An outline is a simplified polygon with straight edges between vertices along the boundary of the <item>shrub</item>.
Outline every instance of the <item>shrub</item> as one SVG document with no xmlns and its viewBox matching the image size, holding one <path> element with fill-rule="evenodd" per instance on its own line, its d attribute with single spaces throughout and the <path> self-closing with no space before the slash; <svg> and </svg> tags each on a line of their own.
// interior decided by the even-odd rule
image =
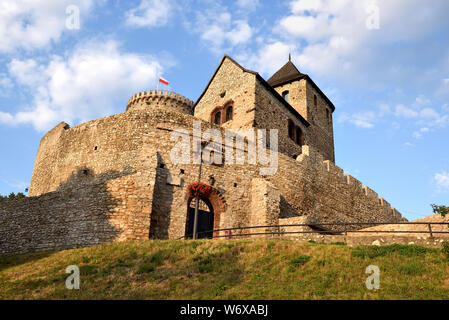
<svg viewBox="0 0 449 320">
<path fill-rule="evenodd" d="M 442 244 L 442 250 L 447 259 L 449 259 L 449 243 L 448 241 L 444 241 Z"/>
<path fill-rule="evenodd" d="M 444 216 L 449 215 L 449 207 L 441 205 L 439 205 L 431 204 L 432 209 L 435 214 L 441 214 L 442 217 L 446 217 Z"/>
<path fill-rule="evenodd" d="M 0 201 L 7 200 L 21 199 L 26 197 L 26 195 L 24 193 L 20 192 L 16 194 L 13 192 L 11 192 L 8 196 L 4 196 L 0 195 Z"/>
</svg>

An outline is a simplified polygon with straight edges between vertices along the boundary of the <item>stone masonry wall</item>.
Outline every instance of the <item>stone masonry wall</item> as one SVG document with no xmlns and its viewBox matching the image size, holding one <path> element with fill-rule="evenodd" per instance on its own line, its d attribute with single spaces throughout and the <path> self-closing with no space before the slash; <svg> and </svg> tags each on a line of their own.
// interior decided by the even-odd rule
<svg viewBox="0 0 449 320">
<path fill-rule="evenodd" d="M 292 82 L 276 87 L 275 90 L 280 94 L 286 90 L 289 90 L 289 102 L 311 125 L 308 129 L 306 140 L 306 144 L 311 146 L 320 151 L 325 159 L 335 162 L 334 147 L 332 113 L 330 107 L 318 92 L 316 92 L 312 85 L 304 79 Z M 317 107 L 314 106 L 314 98 L 315 94 L 317 98 Z M 329 111 L 329 119 L 326 111 L 327 108 Z"/>
<path fill-rule="evenodd" d="M 307 104 L 310 116 L 309 116 L 311 124 L 309 136 L 313 137 L 313 141 L 310 141 L 310 145 L 314 147 L 321 152 L 325 159 L 335 162 L 334 138 L 333 133 L 333 128 L 332 113 L 326 101 L 322 97 L 314 88 L 310 83 L 307 83 L 306 90 Z M 317 96 L 317 106 L 314 105 L 314 96 Z M 326 110 L 328 110 L 329 118 L 328 120 Z"/>
<path fill-rule="evenodd" d="M 36 160 L 30 193 L 31 197 L 21 200 L 0 203 L 0 252 L 11 252 L 67 248 L 128 239 L 177 238 L 184 236 L 187 218 L 187 200 L 186 186 L 198 179 L 198 164 L 176 164 L 171 161 L 171 149 L 183 135 L 193 146 L 193 123 L 198 118 L 157 105 L 151 105 L 147 108 L 135 109 L 130 108 L 127 112 L 95 120 L 70 128 L 64 123 L 59 124 L 42 139 Z M 274 176 L 260 176 L 260 165 L 237 164 L 203 165 L 202 180 L 217 190 L 218 195 L 213 202 L 214 210 L 218 213 L 215 227 L 223 228 L 242 227 L 265 221 L 274 224 L 305 218 L 308 223 L 329 222 L 391 222 L 401 219 L 400 213 L 391 209 L 389 204 L 352 177 L 344 175 L 341 169 L 307 146 L 303 146 L 301 154 L 296 161 L 289 154 L 279 153 L 279 168 Z M 202 131 L 213 128 L 225 135 L 225 129 L 214 125 L 207 121 L 201 121 Z M 182 134 L 172 139 L 175 130 Z M 189 150 L 190 157 L 193 158 L 193 150 Z M 259 207 L 259 199 L 263 199 Z"/>
<path fill-rule="evenodd" d="M 307 145 L 309 138 L 308 128 L 290 112 L 275 98 L 273 94 L 267 91 L 260 82 L 256 82 L 256 102 L 255 127 L 263 129 L 277 129 L 279 133 L 279 142 L 278 144 L 279 152 L 284 153 L 292 157 L 295 157 L 301 154 L 301 146 L 295 143 L 288 135 L 288 120 L 293 121 L 296 126 L 300 127 L 304 135 L 304 140 Z"/>
<path fill-rule="evenodd" d="M 226 57 L 218 71 L 207 89 L 205 93 L 195 106 L 194 116 L 208 122 L 211 120 L 211 113 L 217 107 L 224 106 L 227 102 L 234 101 L 233 105 L 234 111 L 233 120 L 227 122 L 223 124 L 224 128 L 236 129 L 241 128 L 252 128 L 254 122 L 255 100 L 255 75 L 251 73 L 245 72 L 242 69 Z"/>
<path fill-rule="evenodd" d="M 287 157 L 280 157 L 278 174 L 266 178 L 281 191 L 281 201 L 286 209 L 281 211 L 281 219 L 291 218 L 295 219 L 300 216 L 306 217 L 305 221 L 309 224 L 320 223 L 353 222 L 396 222 L 403 221 L 401 214 L 382 198 L 378 197 L 377 193 L 365 186 L 361 182 L 349 175 L 345 175 L 342 169 L 329 160 L 325 161 L 321 154 L 309 146 L 303 146 L 303 151 L 296 161 Z M 352 229 L 360 229 L 367 226 L 356 225 Z M 336 227 L 326 229 L 343 230 Z"/>
<path fill-rule="evenodd" d="M 255 178 L 252 180 L 251 191 L 251 213 L 250 226 L 256 226 L 277 225 L 280 214 L 280 191 L 263 178 Z M 260 232 L 260 228 L 256 230 Z"/>
<path fill-rule="evenodd" d="M 90 171 L 80 170 L 72 175 L 54 191 L 38 196 L 0 202 L 0 253 L 13 253 L 43 250 L 58 250 L 133 239 L 148 239 L 150 222 L 149 215 L 152 206 L 154 179 L 153 171 L 140 174 L 129 167 L 121 171 L 108 171 L 95 176 Z M 149 184 L 148 193 L 144 195 L 139 192 L 142 188 L 142 184 Z"/>
</svg>

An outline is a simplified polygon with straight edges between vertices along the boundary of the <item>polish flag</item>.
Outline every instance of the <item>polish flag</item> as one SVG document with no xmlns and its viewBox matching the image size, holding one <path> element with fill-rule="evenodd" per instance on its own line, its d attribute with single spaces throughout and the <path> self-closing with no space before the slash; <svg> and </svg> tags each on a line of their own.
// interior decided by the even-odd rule
<svg viewBox="0 0 449 320">
<path fill-rule="evenodd" d="M 159 82 L 164 84 L 168 86 L 169 84 L 169 82 L 163 78 L 161 77 L 159 77 Z"/>
</svg>

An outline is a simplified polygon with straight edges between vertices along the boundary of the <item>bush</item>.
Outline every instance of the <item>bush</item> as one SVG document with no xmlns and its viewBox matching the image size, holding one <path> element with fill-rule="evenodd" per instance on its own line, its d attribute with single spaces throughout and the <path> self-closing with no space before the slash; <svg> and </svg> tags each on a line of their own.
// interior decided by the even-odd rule
<svg viewBox="0 0 449 320">
<path fill-rule="evenodd" d="M 20 192 L 16 194 L 12 192 L 7 196 L 4 196 L 0 195 L 0 201 L 7 200 L 21 199 L 26 197 L 26 195 L 24 193 Z"/>
<path fill-rule="evenodd" d="M 448 241 L 444 241 L 442 244 L 443 249 L 442 250 L 447 259 L 449 259 L 449 243 Z"/>
<path fill-rule="evenodd" d="M 439 205 L 431 204 L 432 209 L 435 214 L 442 214 L 440 215 L 444 218 L 447 215 L 449 215 L 449 207 L 441 205 Z"/>
</svg>

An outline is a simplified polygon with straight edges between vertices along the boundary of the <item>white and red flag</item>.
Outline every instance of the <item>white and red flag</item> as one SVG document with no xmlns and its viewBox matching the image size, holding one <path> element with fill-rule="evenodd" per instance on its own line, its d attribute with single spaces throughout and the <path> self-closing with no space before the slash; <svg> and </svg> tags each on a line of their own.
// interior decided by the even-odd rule
<svg viewBox="0 0 449 320">
<path fill-rule="evenodd" d="M 159 77 L 159 82 L 164 84 L 168 86 L 169 85 L 169 81 L 168 81 L 165 79 L 161 77 Z"/>
</svg>

